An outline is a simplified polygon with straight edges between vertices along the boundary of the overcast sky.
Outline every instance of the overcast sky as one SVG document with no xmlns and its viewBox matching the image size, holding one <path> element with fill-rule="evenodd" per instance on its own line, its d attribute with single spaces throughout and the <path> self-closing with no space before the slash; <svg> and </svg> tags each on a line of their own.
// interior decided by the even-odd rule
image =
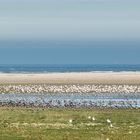
<svg viewBox="0 0 140 140">
<path fill-rule="evenodd" d="M 61 64 L 72 64 L 74 63 L 81 64 L 140 64 L 140 40 L 140 0 L 0 0 L 0 64 L 30 63 Z"/>
<path fill-rule="evenodd" d="M 67 40 L 76 40 L 83 39 L 87 40 L 98 39 L 129 39 L 136 40 L 140 39 L 140 0 L 0 0 L 0 40 L 11 39 L 37 39 L 62 40 L 66 39 Z"/>
</svg>

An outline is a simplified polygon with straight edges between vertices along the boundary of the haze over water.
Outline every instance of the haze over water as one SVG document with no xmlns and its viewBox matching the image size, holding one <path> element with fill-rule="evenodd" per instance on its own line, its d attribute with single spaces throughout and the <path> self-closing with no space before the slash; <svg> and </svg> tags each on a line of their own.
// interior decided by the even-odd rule
<svg viewBox="0 0 140 140">
<path fill-rule="evenodd" d="M 0 27 L 0 64 L 140 64 L 140 59 L 139 55 L 140 49 L 140 7 L 139 9 L 140 1 L 138 0 L 69 0 L 23 0 L 0 0 L 0 20 L 1 18 Z"/>
</svg>

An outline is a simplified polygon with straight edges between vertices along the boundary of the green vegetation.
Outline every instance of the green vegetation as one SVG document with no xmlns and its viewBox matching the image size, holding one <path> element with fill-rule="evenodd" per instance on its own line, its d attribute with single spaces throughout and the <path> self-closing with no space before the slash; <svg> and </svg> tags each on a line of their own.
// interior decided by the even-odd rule
<svg viewBox="0 0 140 140">
<path fill-rule="evenodd" d="M 32 108 L 12 108 L 0 107 L 0 139 L 3 140 L 140 140 L 140 109 L 135 110 L 127 109 L 99 109 L 54 109 Z M 107 122 L 107 119 L 111 120 L 111 124 Z M 91 120 L 93 116 L 96 120 Z"/>
</svg>

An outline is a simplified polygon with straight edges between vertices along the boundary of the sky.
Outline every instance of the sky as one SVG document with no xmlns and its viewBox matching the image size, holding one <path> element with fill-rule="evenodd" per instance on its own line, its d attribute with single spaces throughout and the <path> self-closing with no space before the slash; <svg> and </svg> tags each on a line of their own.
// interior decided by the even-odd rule
<svg viewBox="0 0 140 140">
<path fill-rule="evenodd" d="M 138 52 L 140 52 L 140 0 L 0 0 L 0 64 L 27 64 L 25 63 L 34 64 L 106 64 L 140 64 L 140 57 Z"/>
</svg>

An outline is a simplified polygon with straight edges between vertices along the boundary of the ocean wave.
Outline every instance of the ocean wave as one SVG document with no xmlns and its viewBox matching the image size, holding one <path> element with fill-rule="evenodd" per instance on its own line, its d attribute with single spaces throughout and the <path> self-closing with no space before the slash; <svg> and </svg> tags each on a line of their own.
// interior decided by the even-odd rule
<svg viewBox="0 0 140 140">
<path fill-rule="evenodd" d="M 73 72 L 89 72 L 100 73 L 100 72 L 104 73 L 123 72 L 140 72 L 140 65 L 67 65 L 69 64 L 65 65 L 23 65 L 19 64 L 21 65 L 0 65 L 0 73 L 49 73 L 58 72 L 62 73 Z"/>
</svg>

